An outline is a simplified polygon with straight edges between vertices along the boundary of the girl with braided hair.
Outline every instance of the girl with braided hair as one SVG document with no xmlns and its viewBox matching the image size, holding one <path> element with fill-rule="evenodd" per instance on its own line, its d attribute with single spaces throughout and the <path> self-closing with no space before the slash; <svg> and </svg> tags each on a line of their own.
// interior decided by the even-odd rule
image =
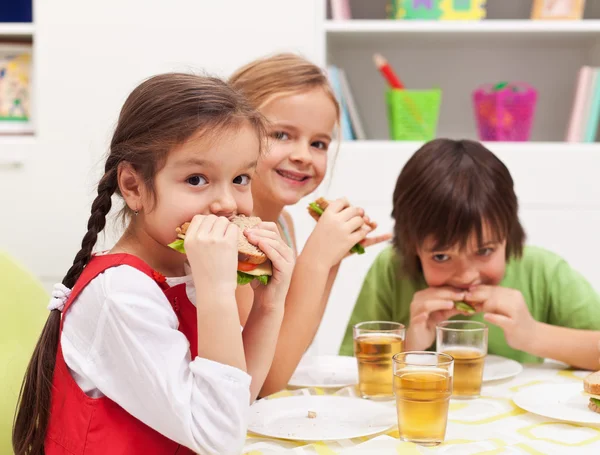
<svg viewBox="0 0 600 455">
<path fill-rule="evenodd" d="M 268 285 L 256 290 L 254 306 L 241 334 L 235 295 L 236 287 L 238 228 L 228 220 L 235 215 L 252 213 L 251 178 L 262 148 L 265 127 L 261 116 L 235 91 L 219 79 L 171 72 L 147 79 L 130 94 L 121 111 L 81 247 L 63 281 L 54 289 L 51 311 L 25 375 L 13 431 L 14 454 L 112 454 L 220 454 L 239 453 L 244 442 L 249 404 L 256 398 L 271 365 L 294 261 L 292 249 L 283 242 L 274 223 L 263 223 L 245 233 L 249 242 L 259 247 L 273 263 L 273 275 Z M 122 213 L 128 222 L 124 233 L 109 252 L 93 253 L 98 235 L 104 228 L 115 194 L 124 201 Z M 176 238 L 176 228 L 191 219 L 185 238 L 185 255 L 167 246 Z"/>
</svg>

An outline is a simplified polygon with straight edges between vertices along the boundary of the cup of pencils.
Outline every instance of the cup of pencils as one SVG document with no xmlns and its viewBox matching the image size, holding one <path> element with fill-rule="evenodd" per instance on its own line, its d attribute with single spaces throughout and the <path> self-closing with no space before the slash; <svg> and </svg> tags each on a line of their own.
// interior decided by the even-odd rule
<svg viewBox="0 0 600 455">
<path fill-rule="evenodd" d="M 528 84 L 520 83 L 501 82 L 496 84 L 486 84 L 479 87 L 472 94 L 479 139 L 485 141 L 528 141 L 531 133 L 537 100 L 537 90 Z"/>
<path fill-rule="evenodd" d="M 441 102 L 441 89 L 419 90 L 407 90 L 390 65 L 382 55 L 374 54 L 374 63 L 388 84 L 386 94 L 387 110 L 390 136 L 391 140 L 406 141 L 428 141 L 434 138 L 436 133 Z"/>
</svg>

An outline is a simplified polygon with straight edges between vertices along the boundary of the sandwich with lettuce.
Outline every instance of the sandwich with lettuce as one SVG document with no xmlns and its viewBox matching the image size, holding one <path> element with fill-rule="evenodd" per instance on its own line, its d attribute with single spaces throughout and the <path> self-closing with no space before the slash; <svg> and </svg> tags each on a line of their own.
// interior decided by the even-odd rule
<svg viewBox="0 0 600 455">
<path fill-rule="evenodd" d="M 249 243 L 244 233 L 244 230 L 254 227 L 262 221 L 259 217 L 250 217 L 243 215 L 236 215 L 229 220 L 239 227 L 238 246 L 238 254 L 237 281 L 238 285 L 245 285 L 256 279 L 265 286 L 269 280 L 272 275 L 272 263 L 258 247 Z M 187 222 L 176 229 L 178 239 L 167 246 L 185 254 L 184 242 L 187 230 L 191 223 Z"/>
</svg>

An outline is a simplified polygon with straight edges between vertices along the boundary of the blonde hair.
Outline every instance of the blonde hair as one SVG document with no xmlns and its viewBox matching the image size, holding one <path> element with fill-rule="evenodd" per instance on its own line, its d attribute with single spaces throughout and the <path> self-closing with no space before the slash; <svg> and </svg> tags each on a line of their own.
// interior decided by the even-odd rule
<svg viewBox="0 0 600 455">
<path fill-rule="evenodd" d="M 301 56 L 291 53 L 282 53 L 258 59 L 240 68 L 230 77 L 229 82 L 232 87 L 242 93 L 256 109 L 261 109 L 276 98 L 310 90 L 321 87 L 334 104 L 338 121 L 340 116 L 340 106 L 324 71 L 319 67 Z"/>
</svg>

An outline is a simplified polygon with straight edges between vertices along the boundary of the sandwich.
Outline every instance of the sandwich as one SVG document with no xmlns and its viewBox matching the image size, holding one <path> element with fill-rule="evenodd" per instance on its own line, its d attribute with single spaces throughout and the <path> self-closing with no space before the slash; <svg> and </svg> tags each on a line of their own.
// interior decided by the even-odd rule
<svg viewBox="0 0 600 455">
<path fill-rule="evenodd" d="M 585 377 L 583 381 L 584 389 L 584 394 L 590 398 L 589 402 L 588 407 L 592 412 L 600 413 L 600 371 L 592 373 Z"/>
<path fill-rule="evenodd" d="M 309 204 L 307 208 L 308 212 L 317 222 L 328 206 L 330 202 L 323 198 L 318 198 L 317 200 Z M 350 249 L 350 253 L 365 254 L 365 249 L 359 242 Z M 369 227 L 373 228 L 372 223 Z"/>
<path fill-rule="evenodd" d="M 477 313 L 474 307 L 470 305 L 463 301 L 459 301 L 454 303 L 454 307 L 459 311 L 470 315 Z"/>
<path fill-rule="evenodd" d="M 261 250 L 256 246 L 249 243 L 243 231 L 248 228 L 251 228 L 260 223 L 261 219 L 257 217 L 249 217 L 242 215 L 236 215 L 229 220 L 239 227 L 238 246 L 238 254 L 237 281 L 238 285 L 244 285 L 249 283 L 255 279 L 264 285 L 268 284 L 269 278 L 272 274 L 272 266 L 271 262 Z M 186 222 L 181 226 L 176 229 L 178 239 L 167 246 L 185 254 L 184 242 L 186 233 L 190 223 Z"/>
</svg>

